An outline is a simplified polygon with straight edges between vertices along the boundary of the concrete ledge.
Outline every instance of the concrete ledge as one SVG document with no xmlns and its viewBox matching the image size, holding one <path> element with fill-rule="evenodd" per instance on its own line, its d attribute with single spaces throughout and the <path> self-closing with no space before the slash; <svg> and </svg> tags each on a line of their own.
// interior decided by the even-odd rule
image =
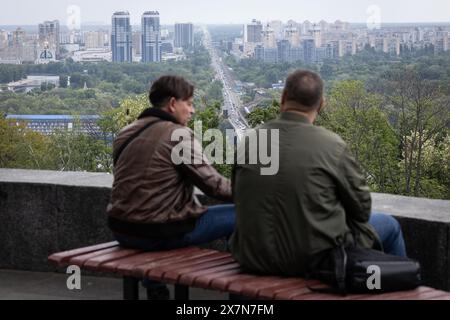
<svg viewBox="0 0 450 320">
<path fill-rule="evenodd" d="M 101 173 L 62 172 L 0 169 L 0 269 L 11 269 L 33 271 L 51 271 L 55 269 L 47 263 L 47 257 L 52 253 L 112 240 L 112 236 L 106 224 L 105 208 L 108 202 L 113 179 L 112 175 Z M 373 194 L 373 211 L 391 214 L 398 218 L 402 226 L 409 256 L 420 261 L 423 269 L 423 275 L 426 285 L 450 291 L 450 269 L 449 265 L 450 249 L 450 201 L 415 198 L 382 194 Z M 219 249 L 224 249 L 224 241 L 218 241 L 207 246 Z M 204 196 L 199 196 L 202 202 L 209 205 L 218 203 Z"/>
</svg>

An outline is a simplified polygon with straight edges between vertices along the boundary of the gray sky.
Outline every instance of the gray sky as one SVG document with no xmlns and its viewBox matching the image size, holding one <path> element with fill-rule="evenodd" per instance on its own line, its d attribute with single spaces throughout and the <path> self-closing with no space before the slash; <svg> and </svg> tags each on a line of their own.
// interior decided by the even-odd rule
<svg viewBox="0 0 450 320">
<path fill-rule="evenodd" d="M 377 5 L 380 10 L 381 22 L 450 22 L 450 0 L 302 0 L 167 0 L 160 0 L 156 1 L 142 0 L 51 0 L 44 1 L 27 0 L 1 0 L 0 7 L 0 25 L 33 25 L 45 20 L 59 19 L 65 25 L 68 17 L 66 12 L 69 5 L 78 5 L 81 10 L 81 23 L 92 22 L 110 23 L 112 12 L 120 10 L 126 10 L 130 12 L 133 24 L 139 24 L 141 14 L 145 11 L 159 10 L 162 24 L 171 24 L 175 22 L 224 23 L 245 23 L 254 18 L 264 21 L 275 20 L 281 20 L 285 22 L 290 19 L 301 21 L 308 19 L 313 22 L 317 22 L 322 19 L 330 22 L 338 19 L 351 22 L 365 22 L 377 14 L 372 9 L 368 14 L 367 9 L 372 5 Z"/>
</svg>

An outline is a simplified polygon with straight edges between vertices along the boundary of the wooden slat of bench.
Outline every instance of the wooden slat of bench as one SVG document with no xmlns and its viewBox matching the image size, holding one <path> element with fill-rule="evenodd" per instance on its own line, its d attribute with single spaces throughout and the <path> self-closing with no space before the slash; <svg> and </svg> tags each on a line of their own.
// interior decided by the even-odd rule
<svg viewBox="0 0 450 320">
<path fill-rule="evenodd" d="M 429 300 L 450 300 L 450 295 L 447 291 L 446 294 L 438 297 L 432 298 Z"/>
<path fill-rule="evenodd" d="M 413 296 L 418 296 L 423 293 L 430 292 L 428 291 L 433 291 L 434 289 L 427 287 L 420 287 L 416 289 L 408 291 L 399 291 L 387 293 L 379 294 L 369 294 L 362 298 L 359 299 L 362 300 L 393 300 L 402 299 L 400 298 L 406 299 Z"/>
<path fill-rule="evenodd" d="M 303 292 L 291 297 L 290 299 L 293 300 L 355 300 L 362 299 L 369 296 L 370 295 L 375 295 L 373 294 L 349 294 L 345 295 L 325 293 L 322 293 L 310 291 L 308 292 Z M 319 282 L 317 286 L 313 286 L 313 288 L 327 287 L 324 284 Z"/>
<path fill-rule="evenodd" d="M 344 296 L 329 294 L 316 293 L 310 292 L 311 293 L 302 294 L 292 297 L 293 300 L 425 300 L 445 295 L 450 295 L 450 294 L 432 288 L 424 287 L 420 287 L 416 289 L 408 291 L 401 291 L 389 293 L 379 294 L 353 294 Z"/>
<path fill-rule="evenodd" d="M 66 262 L 71 265 L 76 265 L 82 267 L 84 267 L 85 262 L 89 260 L 98 256 L 104 255 L 109 253 L 118 252 L 122 250 L 124 250 L 118 246 L 108 248 L 96 251 L 81 255 L 78 255 L 71 258 Z"/>
<path fill-rule="evenodd" d="M 368 294 L 352 294 L 350 295 L 343 296 L 338 300 L 360 300 L 368 296 L 366 295 Z"/>
<path fill-rule="evenodd" d="M 224 253 L 211 250 L 208 250 L 207 255 L 206 252 L 203 256 L 188 258 L 183 261 L 176 264 L 168 265 L 161 267 L 154 268 L 145 274 L 150 278 L 155 279 L 163 279 L 165 274 L 169 273 L 172 271 L 176 272 L 183 268 L 190 268 L 201 265 L 207 262 L 212 262 L 224 258 Z M 173 277 L 177 275 L 172 274 Z"/>
<path fill-rule="evenodd" d="M 318 288 L 323 286 L 324 285 L 320 282 L 315 280 L 305 280 L 303 284 L 298 285 L 297 287 L 283 290 L 281 290 L 275 294 L 274 299 L 281 300 L 290 300 L 294 297 L 303 294 L 311 293 L 312 292 L 308 287 Z"/>
<path fill-rule="evenodd" d="M 118 242 L 114 241 L 114 242 L 105 243 L 97 245 L 81 248 L 76 249 L 62 252 L 53 254 L 48 258 L 49 261 L 59 266 L 66 266 L 69 259 L 76 256 L 85 254 L 89 253 L 108 248 L 115 247 L 119 245 Z"/>
<path fill-rule="evenodd" d="M 418 295 L 420 296 L 415 296 L 411 297 L 411 300 L 428 300 L 441 297 L 450 296 L 450 295 L 448 292 L 438 291 L 440 290 L 435 290 L 425 293 Z"/>
<path fill-rule="evenodd" d="M 427 287 L 420 287 L 415 290 L 389 293 L 386 294 L 374 295 L 361 299 L 364 300 L 398 300 L 402 299 L 413 300 L 425 300 L 435 298 L 449 294 L 450 294 L 442 291 Z"/>
<path fill-rule="evenodd" d="M 228 290 L 228 286 L 234 281 L 241 281 L 249 279 L 254 279 L 258 276 L 248 274 L 246 273 L 242 273 L 240 274 L 228 276 L 216 277 L 217 278 L 210 282 L 210 288 L 214 290 L 226 291 Z"/>
<path fill-rule="evenodd" d="M 272 281 L 266 280 L 260 281 L 256 283 L 246 284 L 242 289 L 241 294 L 247 297 L 258 298 L 262 290 L 273 291 L 272 287 L 273 288 L 278 288 L 281 286 L 292 285 L 292 283 L 296 283 L 298 285 L 303 282 L 300 282 L 294 278 L 279 277 L 279 278 Z"/>
<path fill-rule="evenodd" d="M 259 291 L 257 297 L 261 299 L 274 299 L 276 294 L 296 288 L 301 285 L 305 285 L 306 281 L 303 279 L 295 278 L 293 278 L 286 282 L 287 283 L 279 284 L 274 286 L 268 287 Z"/>
<path fill-rule="evenodd" d="M 343 295 L 335 294 L 323 293 L 311 292 L 311 291 L 307 293 L 303 293 L 292 297 L 291 299 L 294 300 L 358 300 L 368 296 L 369 294 L 353 294 Z"/>
<path fill-rule="evenodd" d="M 236 274 L 242 272 L 242 270 L 237 262 L 234 262 L 219 266 L 217 266 L 203 270 L 182 275 L 179 279 L 179 283 L 183 285 L 199 287 L 204 288 L 208 288 L 211 281 L 218 276 Z"/>
<path fill-rule="evenodd" d="M 428 293 L 424 293 L 417 297 L 412 298 L 412 300 L 416 300 L 416 298 L 424 299 L 429 300 L 437 298 L 444 298 L 446 297 L 450 299 L 450 292 L 439 290 L 433 288 L 429 288 L 433 291 L 429 291 Z"/>
<path fill-rule="evenodd" d="M 239 275 L 243 273 L 243 270 L 239 267 L 235 268 L 233 268 L 228 270 L 220 271 L 216 273 L 204 274 L 196 278 L 193 285 L 200 288 L 207 289 L 218 290 L 213 288 L 212 287 L 212 282 L 217 279 L 223 277 L 227 277 Z"/>
<path fill-rule="evenodd" d="M 311 292 L 307 293 L 292 297 L 290 300 L 338 300 L 342 300 L 343 298 L 344 297 L 337 294 L 323 294 Z M 353 300 L 355 299 L 351 299 L 349 300 Z M 347 296 L 350 297 L 352 296 Z"/>
<path fill-rule="evenodd" d="M 142 251 L 134 249 L 129 249 L 121 248 L 121 250 L 116 252 L 109 253 L 89 259 L 84 263 L 84 268 L 91 270 L 96 270 L 100 272 L 111 272 L 112 270 L 106 267 L 103 267 L 103 264 L 132 256 L 142 252 Z"/>
<path fill-rule="evenodd" d="M 171 283 L 178 283 L 181 276 L 185 274 L 204 272 L 211 268 L 217 267 L 230 264 L 234 262 L 234 259 L 228 255 L 224 255 L 222 258 L 214 259 L 209 260 L 211 261 L 206 261 L 203 263 L 197 264 L 174 270 L 171 270 L 163 274 L 163 280 L 168 282 Z"/>
<path fill-rule="evenodd" d="M 117 273 L 121 274 L 125 276 L 131 276 L 135 267 L 153 262 L 160 261 L 169 258 L 179 256 L 180 254 L 191 253 L 196 252 L 200 250 L 199 248 L 188 247 L 185 248 L 167 251 L 145 252 L 121 259 L 109 262 L 103 265 L 104 267 L 110 269 L 112 273 Z"/>
<path fill-rule="evenodd" d="M 277 276 L 259 276 L 253 279 L 248 279 L 230 282 L 230 285 L 229 285 L 227 290 L 231 293 L 239 295 L 243 295 L 243 291 L 245 287 L 246 288 L 253 286 L 259 286 L 257 285 L 261 284 L 264 286 L 269 286 L 271 285 L 269 284 L 281 279 Z M 253 297 L 253 295 L 252 295 L 248 297 Z"/>
<path fill-rule="evenodd" d="M 169 266 L 177 265 L 182 262 L 206 256 L 211 254 L 211 251 L 206 249 L 199 249 L 197 250 L 193 249 L 192 252 L 188 252 L 167 258 L 157 261 L 151 262 L 136 266 L 131 274 L 135 277 L 141 277 L 139 278 L 149 277 L 148 274 L 152 269 L 159 268 Z"/>
</svg>

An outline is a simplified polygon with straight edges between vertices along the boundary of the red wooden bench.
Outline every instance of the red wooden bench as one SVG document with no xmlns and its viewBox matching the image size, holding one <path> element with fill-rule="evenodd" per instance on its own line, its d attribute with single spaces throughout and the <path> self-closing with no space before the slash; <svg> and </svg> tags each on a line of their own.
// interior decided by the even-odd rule
<svg viewBox="0 0 450 320">
<path fill-rule="evenodd" d="M 328 294 L 316 293 L 309 290 L 308 286 L 316 287 L 321 285 L 319 281 L 273 276 L 261 276 L 245 273 L 229 253 L 221 252 L 215 250 L 192 247 L 160 252 L 147 252 L 119 247 L 117 241 L 53 254 L 47 259 L 59 267 L 66 267 L 70 265 L 75 265 L 85 270 L 121 275 L 123 279 L 123 297 L 127 300 L 134 300 L 139 299 L 138 282 L 145 277 L 175 286 L 175 300 L 189 300 L 189 287 L 194 287 L 231 293 L 230 296 L 243 296 L 253 299 L 310 300 L 349 300 L 384 299 L 395 300 L 399 299 L 416 300 L 440 299 L 450 300 L 450 293 L 427 287 L 420 287 L 415 290 L 380 294 L 365 294 L 343 296 Z"/>
</svg>

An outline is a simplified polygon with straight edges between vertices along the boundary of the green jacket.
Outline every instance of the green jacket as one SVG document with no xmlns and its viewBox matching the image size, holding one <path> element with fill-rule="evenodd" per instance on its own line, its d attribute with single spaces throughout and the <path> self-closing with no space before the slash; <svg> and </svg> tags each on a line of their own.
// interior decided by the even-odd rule
<svg viewBox="0 0 450 320">
<path fill-rule="evenodd" d="M 279 172 L 275 175 L 261 175 L 261 164 L 237 164 L 234 171 L 233 182 L 233 191 L 237 217 L 235 231 L 230 242 L 231 250 L 236 260 L 244 267 L 257 272 L 295 276 L 304 275 L 311 261 L 316 255 L 334 247 L 343 242 L 349 241 L 350 227 L 359 233 L 359 244 L 371 248 L 378 239 L 374 231 L 368 224 L 371 211 L 371 196 L 363 175 L 345 143 L 339 136 L 323 128 L 310 124 L 306 117 L 286 111 L 277 119 L 256 129 L 279 129 Z"/>
</svg>

